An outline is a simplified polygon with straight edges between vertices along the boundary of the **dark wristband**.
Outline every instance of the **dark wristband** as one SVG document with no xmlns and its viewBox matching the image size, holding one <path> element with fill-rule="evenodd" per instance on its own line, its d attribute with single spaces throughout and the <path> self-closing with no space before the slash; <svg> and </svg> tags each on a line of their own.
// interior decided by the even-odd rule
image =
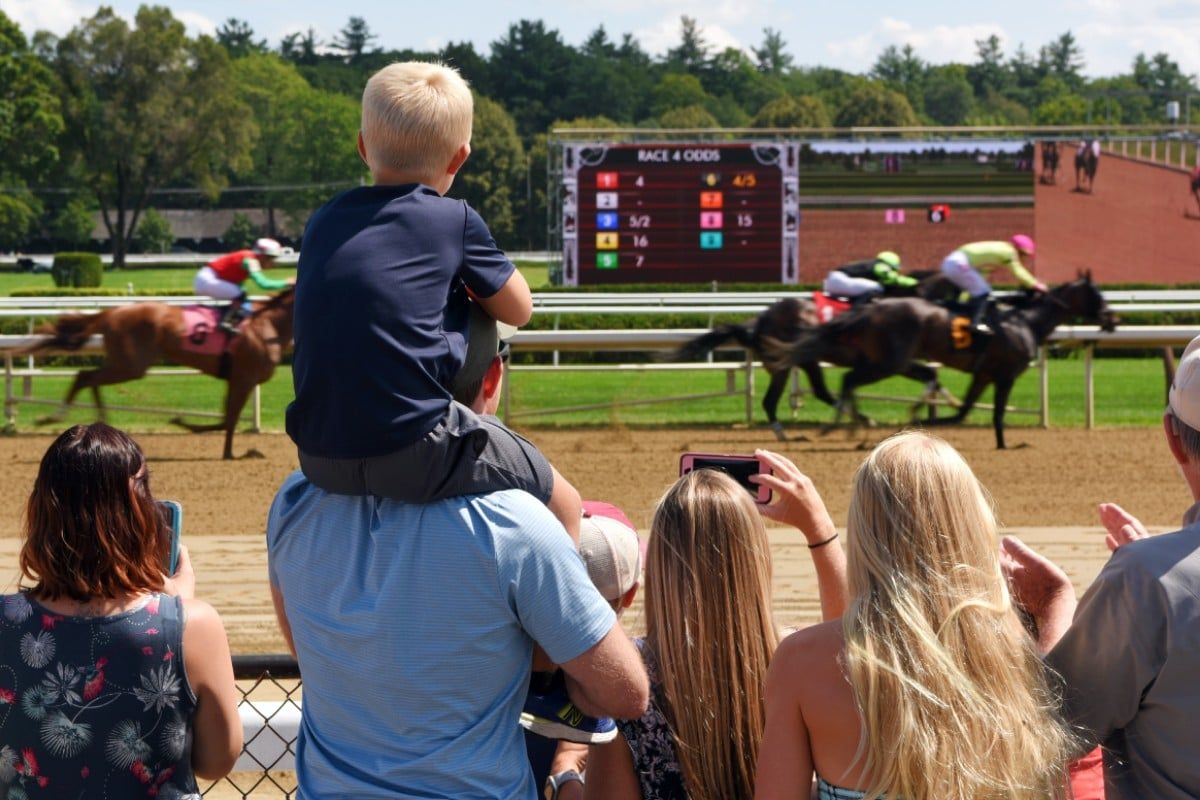
<svg viewBox="0 0 1200 800">
<path fill-rule="evenodd" d="M 819 542 L 806 545 L 810 550 L 819 548 L 829 544 L 839 537 L 839 533 L 836 531 L 833 535 Z"/>
</svg>

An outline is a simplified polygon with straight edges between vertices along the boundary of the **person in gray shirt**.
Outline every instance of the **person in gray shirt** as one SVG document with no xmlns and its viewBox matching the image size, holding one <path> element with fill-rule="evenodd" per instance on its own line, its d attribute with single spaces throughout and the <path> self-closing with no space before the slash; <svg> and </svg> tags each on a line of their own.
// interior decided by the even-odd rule
<svg viewBox="0 0 1200 800">
<path fill-rule="evenodd" d="M 1200 688 L 1200 501 L 1200 340 L 1199 336 L 1187 346 L 1172 384 L 1163 423 L 1166 443 L 1196 503 L 1184 514 L 1182 530 L 1149 538 L 1140 522 L 1113 503 L 1099 508 L 1113 555 L 1077 605 L 1071 582 L 1061 569 L 1012 536 L 1002 542 L 1002 562 L 1017 600 L 1035 619 L 1048 664 L 1062 676 L 1064 713 L 1088 748 L 1100 742 L 1104 749 L 1107 797 L 1111 800 L 1142 798 L 1181 800 L 1200 797 Z"/>
</svg>

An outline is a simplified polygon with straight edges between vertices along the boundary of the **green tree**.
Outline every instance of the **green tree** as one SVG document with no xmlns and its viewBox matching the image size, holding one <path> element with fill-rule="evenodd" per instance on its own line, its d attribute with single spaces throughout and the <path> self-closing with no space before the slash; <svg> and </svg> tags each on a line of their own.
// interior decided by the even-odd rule
<svg viewBox="0 0 1200 800">
<path fill-rule="evenodd" d="M 490 84 L 494 93 L 492 98 L 511 111 L 517 123 L 519 133 L 525 138 L 544 131 L 554 119 L 576 117 L 594 111 L 594 99 L 588 93 L 592 85 L 575 80 L 580 74 L 578 67 L 581 57 L 578 51 L 563 42 L 557 30 L 548 30 L 542 21 L 521 20 L 509 27 L 504 37 L 493 43 L 489 63 Z"/>
<path fill-rule="evenodd" d="M 93 204 L 83 197 L 77 196 L 71 198 L 53 217 L 49 226 L 49 231 L 56 244 L 72 249 L 77 249 L 90 242 L 95 224 L 95 209 Z"/>
<path fill-rule="evenodd" d="M 98 202 L 113 247 L 113 267 L 122 268 L 131 237 L 154 189 L 179 182 L 198 186 L 215 199 L 231 171 L 247 167 L 254 132 L 253 123 L 230 78 L 229 58 L 224 49 L 209 37 L 188 38 L 183 25 L 165 8 L 143 6 L 138 10 L 133 28 L 105 6 L 58 42 L 55 66 L 63 86 L 64 115 L 67 125 L 66 142 L 81 175 Z"/>
<path fill-rule="evenodd" d="M 942 125 L 961 125 L 966 121 L 974 105 L 974 93 L 967 77 L 967 70 L 963 66 L 952 64 L 931 68 L 925 80 L 924 87 L 923 107 L 926 114 L 935 122 Z"/>
<path fill-rule="evenodd" d="M 929 65 L 920 58 L 910 43 L 901 48 L 891 45 L 884 49 L 878 57 L 870 72 L 870 76 L 887 84 L 889 88 L 902 92 L 914 109 L 921 109 L 925 80 Z"/>
<path fill-rule="evenodd" d="M 528 180 L 530 168 L 514 120 L 500 104 L 488 98 L 477 95 L 475 99 L 475 116 L 472 140 L 472 154 L 455 180 L 450 193 L 465 200 L 480 213 L 493 235 L 502 246 L 512 243 L 517 230 L 516 209 L 519 194 L 531 193 L 532 187 Z"/>
<path fill-rule="evenodd" d="M 64 126 L 53 73 L 43 65 L 16 24 L 0 10 L 0 155 L 0 243 L 0 249 L 12 249 L 22 245 L 41 212 L 41 205 L 26 189 L 27 184 L 43 181 L 58 161 L 59 152 L 55 144 Z"/>
<path fill-rule="evenodd" d="M 757 113 L 750 124 L 757 128 L 813 128 L 828 127 L 830 123 L 829 113 L 820 99 L 814 96 L 795 97 L 786 95 L 767 102 Z"/>
<path fill-rule="evenodd" d="M 753 48 L 753 52 L 756 59 L 758 69 L 765 74 L 776 77 L 781 76 L 791 69 L 794 61 L 793 57 L 786 50 L 786 43 L 781 32 L 769 27 L 763 29 L 763 41 L 759 47 Z"/>
<path fill-rule="evenodd" d="M 690 105 L 683 107 L 670 109 L 661 114 L 659 118 L 660 125 L 665 128 L 692 129 L 713 128 L 720 127 L 720 121 L 702 105 Z"/>
<path fill-rule="evenodd" d="M 886 88 L 876 83 L 864 82 L 850 92 L 846 99 L 837 109 L 833 123 L 839 127 L 878 127 L 911 126 L 918 124 L 917 117 L 907 99 L 903 94 Z"/>
<path fill-rule="evenodd" d="M 351 16 L 346 24 L 339 33 L 338 37 L 333 40 L 332 46 L 342 51 L 348 63 L 355 64 L 361 61 L 378 37 L 372 33 L 364 17 Z"/>
<path fill-rule="evenodd" d="M 1009 73 L 1005 68 L 1002 47 L 998 36 L 993 34 L 986 38 L 975 42 L 977 59 L 967 70 L 967 77 L 978 97 L 985 97 L 989 94 L 1001 92 L 1011 82 Z"/>
<path fill-rule="evenodd" d="M 1062 80 L 1074 90 L 1083 86 L 1082 70 L 1084 65 L 1083 52 L 1073 34 L 1068 30 L 1050 43 L 1042 47 L 1039 53 L 1039 65 L 1045 74 L 1054 76 Z"/>
<path fill-rule="evenodd" d="M 261 53 L 269 50 L 265 39 L 256 40 L 254 32 L 250 25 L 246 21 L 231 17 L 216 30 L 216 41 L 227 50 L 231 57 L 238 58 L 253 52 Z"/>
<path fill-rule="evenodd" d="M 306 32 L 293 32 L 284 36 L 280 44 L 280 55 L 293 63 L 305 65 L 315 65 L 320 59 L 318 48 L 324 43 L 317 37 L 315 29 L 310 26 Z"/>
<path fill-rule="evenodd" d="M 364 169 L 356 151 L 355 141 L 359 123 L 359 109 L 355 99 L 311 88 L 294 66 L 271 54 L 254 54 L 238 60 L 232 67 L 239 99 L 253 111 L 258 133 L 249 167 L 239 177 L 256 185 L 275 186 L 333 183 L 351 186 L 363 177 Z M 267 218 L 267 236 L 278 236 L 280 224 L 277 213 L 282 210 L 297 224 L 336 187 L 319 187 L 312 189 L 267 189 L 262 196 Z"/>
<path fill-rule="evenodd" d="M 1167 53 L 1160 52 L 1148 59 L 1142 52 L 1136 55 L 1132 69 L 1132 77 L 1138 86 L 1161 99 L 1177 99 L 1180 95 L 1197 92 L 1197 87 L 1194 78 L 1184 73 L 1177 62 L 1170 58 Z"/>
<path fill-rule="evenodd" d="M 155 208 L 146 208 L 143 214 L 132 240 L 133 249 L 139 253 L 154 253 L 159 254 L 169 252 L 175 238 L 169 223 Z"/>
<path fill-rule="evenodd" d="M 1061 94 L 1040 104 L 1034 111 L 1033 120 L 1036 125 L 1074 125 L 1083 124 L 1088 121 L 1089 109 L 1089 104 L 1084 98 L 1074 94 Z"/>
<path fill-rule="evenodd" d="M 698 76 L 704 73 L 709 65 L 709 45 L 703 35 L 703 31 L 694 17 L 683 15 L 681 19 L 679 44 L 667 51 L 664 61 L 669 72 L 681 71 Z"/>
<path fill-rule="evenodd" d="M 226 247 L 233 250 L 238 250 L 251 247 L 260 234 L 259 228 L 252 222 L 248 216 L 240 212 L 235 212 L 230 225 L 221 239 Z"/>
<path fill-rule="evenodd" d="M 707 106 L 713 98 L 704 88 L 699 78 L 693 75 L 680 73 L 666 73 L 653 89 L 651 109 L 652 113 L 659 115 L 668 110 L 693 105 Z"/>
</svg>

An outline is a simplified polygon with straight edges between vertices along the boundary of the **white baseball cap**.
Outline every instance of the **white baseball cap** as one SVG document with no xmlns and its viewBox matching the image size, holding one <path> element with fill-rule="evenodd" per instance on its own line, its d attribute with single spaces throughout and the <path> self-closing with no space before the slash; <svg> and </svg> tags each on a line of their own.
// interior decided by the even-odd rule
<svg viewBox="0 0 1200 800">
<path fill-rule="evenodd" d="M 618 508 L 610 504 L 596 501 L 584 501 L 580 532 L 579 551 L 586 565 L 589 576 L 601 595 L 611 602 L 619 600 L 640 580 L 644 551 L 641 541 L 629 520 Z"/>
<path fill-rule="evenodd" d="M 1169 408 L 1176 418 L 1193 429 L 1200 430 L 1200 336 L 1196 336 L 1187 346 L 1177 365 L 1169 392 Z"/>
</svg>

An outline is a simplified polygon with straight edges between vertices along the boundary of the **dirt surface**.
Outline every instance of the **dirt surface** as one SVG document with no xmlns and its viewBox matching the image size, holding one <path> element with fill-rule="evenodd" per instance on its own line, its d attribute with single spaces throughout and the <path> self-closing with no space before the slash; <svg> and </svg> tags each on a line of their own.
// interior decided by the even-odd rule
<svg viewBox="0 0 1200 800">
<path fill-rule="evenodd" d="M 1074 147 L 1060 147 L 1062 156 L 1056 185 L 1037 183 L 1035 195 L 1038 276 L 1052 283 L 1072 279 L 1077 268 L 1091 268 L 1096 279 L 1102 282 L 1142 282 L 1163 283 L 1194 282 L 1196 278 L 1196 254 L 1200 246 L 1200 224 L 1186 169 L 1138 161 L 1104 151 L 1100 158 L 1093 192 L 1075 192 Z M 1034 162 L 1040 163 L 1040 151 Z"/>
<path fill-rule="evenodd" d="M 1022 533 L 1062 564 L 1080 587 L 1087 586 L 1107 556 L 1095 517 L 1096 502 L 1117 501 L 1152 526 L 1173 527 L 1190 502 L 1156 429 L 1058 430 L 1019 429 L 1012 432 L 1014 449 L 997 453 L 990 429 L 947 429 L 941 433 L 960 449 L 994 497 L 1002 524 Z M 215 605 L 225 620 L 235 653 L 280 652 L 283 646 L 275 628 L 267 585 L 263 532 L 268 505 L 278 484 L 296 465 L 294 449 L 285 435 L 239 436 L 238 447 L 255 449 L 265 457 L 225 462 L 217 459 L 219 436 L 145 435 L 138 437 L 149 457 L 156 496 L 179 499 L 185 508 L 185 533 L 198 573 L 198 594 Z M 838 433 L 816 441 L 775 444 L 764 429 L 699 429 L 531 431 L 534 439 L 586 498 L 607 500 L 620 505 L 644 532 L 656 500 L 677 474 L 678 455 L 685 450 L 734 453 L 765 445 L 784 452 L 812 476 L 839 525 L 844 524 L 851 475 L 864 456 L 857 439 Z M 23 436 L 0 441 L 0 592 L 15 587 L 21 511 L 49 437 Z M 816 590 L 806 550 L 794 531 L 773 531 L 778 619 L 782 625 L 802 625 L 816 619 Z M 868 443 L 881 440 L 890 431 L 870 431 Z M 630 626 L 640 625 L 636 612 Z"/>
</svg>

